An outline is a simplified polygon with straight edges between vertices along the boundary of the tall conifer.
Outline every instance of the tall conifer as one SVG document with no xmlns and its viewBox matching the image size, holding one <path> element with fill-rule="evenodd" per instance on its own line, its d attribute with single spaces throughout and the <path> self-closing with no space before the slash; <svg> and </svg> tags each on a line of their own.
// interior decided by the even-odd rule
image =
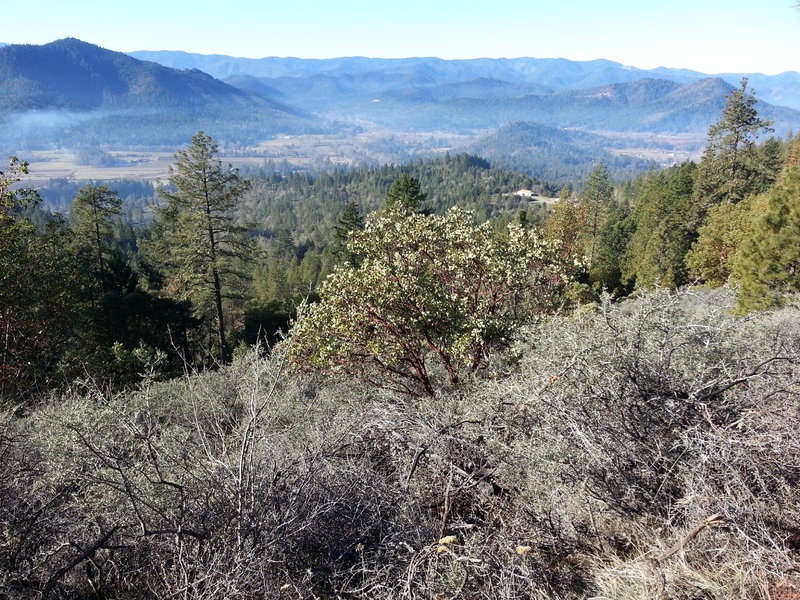
<svg viewBox="0 0 800 600">
<path fill-rule="evenodd" d="M 194 136 L 188 148 L 176 154 L 174 163 L 170 170 L 170 188 L 161 188 L 158 193 L 167 201 L 159 210 L 153 233 L 155 252 L 170 278 L 173 293 L 180 299 L 191 300 L 197 315 L 209 318 L 213 323 L 213 344 L 216 348 L 216 356 L 223 363 L 230 360 L 230 351 L 226 329 L 226 302 L 238 296 L 237 284 L 248 276 L 243 267 L 253 253 L 253 244 L 245 237 L 245 229 L 234 222 L 234 210 L 250 183 L 232 167 L 224 168 L 217 157 L 218 144 L 201 131 Z"/>
<path fill-rule="evenodd" d="M 747 89 L 748 79 L 743 77 L 739 88 L 731 92 L 718 122 L 711 126 L 708 133 L 708 142 L 700 165 L 695 188 L 695 200 L 698 210 L 698 227 L 705 216 L 709 207 L 725 202 L 739 202 L 748 195 L 756 192 L 760 181 L 758 159 L 755 142 L 760 133 L 771 131 L 771 121 L 763 119 L 758 115 L 756 95 Z"/>
</svg>

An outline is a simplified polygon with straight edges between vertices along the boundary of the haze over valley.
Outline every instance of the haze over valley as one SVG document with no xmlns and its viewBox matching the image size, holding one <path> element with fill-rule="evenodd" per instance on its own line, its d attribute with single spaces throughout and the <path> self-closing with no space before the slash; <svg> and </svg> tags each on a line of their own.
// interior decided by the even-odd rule
<svg viewBox="0 0 800 600">
<path fill-rule="evenodd" d="M 263 164 L 264 160 L 285 161 L 294 168 L 316 170 L 339 166 L 375 165 L 467 151 L 489 159 L 494 163 L 550 180 L 581 179 L 600 161 L 617 173 L 628 173 L 699 157 L 709 125 L 716 119 L 728 95 L 745 76 L 760 98 L 759 113 L 773 121 L 776 136 L 800 129 L 800 74 L 793 72 L 770 76 L 755 73 L 712 76 L 683 69 L 635 69 L 608 60 L 580 61 L 535 58 L 450 60 L 432 58 L 376 59 L 359 57 L 328 59 L 267 58 L 253 59 L 163 51 L 115 52 L 70 37 L 43 45 L 8 45 L 0 48 L 0 150 L 32 160 L 39 176 L 99 177 L 107 167 L 109 177 L 157 178 L 165 176 L 162 152 L 169 154 L 199 129 L 219 139 L 226 158 L 244 165 Z"/>
</svg>

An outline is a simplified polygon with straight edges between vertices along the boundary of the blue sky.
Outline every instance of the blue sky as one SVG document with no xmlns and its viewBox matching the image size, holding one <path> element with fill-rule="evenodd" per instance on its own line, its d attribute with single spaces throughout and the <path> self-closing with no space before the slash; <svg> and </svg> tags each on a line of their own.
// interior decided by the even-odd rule
<svg viewBox="0 0 800 600">
<path fill-rule="evenodd" d="M 279 0 L 133 0 L 8 0 L 0 11 L 0 42 L 39 44 L 70 36 L 117 51 L 174 50 L 245 57 L 284 56 L 323 58 L 343 56 L 393 57 L 436 56 L 443 58 L 510 57 L 561 57 L 577 60 L 605 58 L 641 68 L 662 66 L 689 68 L 709 73 L 800 71 L 800 11 L 793 0 L 672 0 L 664 3 L 645 0 L 547 0 Z"/>
</svg>

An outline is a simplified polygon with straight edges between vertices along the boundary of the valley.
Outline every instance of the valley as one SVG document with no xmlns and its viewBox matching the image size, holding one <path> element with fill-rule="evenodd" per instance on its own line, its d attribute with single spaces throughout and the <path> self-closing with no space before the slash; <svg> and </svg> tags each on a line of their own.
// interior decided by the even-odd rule
<svg viewBox="0 0 800 600">
<path fill-rule="evenodd" d="M 318 134 L 280 135 L 253 146 L 228 148 L 219 156 L 223 162 L 244 169 L 271 169 L 316 172 L 333 169 L 347 169 L 365 165 L 381 165 L 469 150 L 470 144 L 480 137 L 478 133 L 418 132 L 379 131 L 350 134 Z M 29 184 L 42 185 L 51 179 L 62 178 L 81 180 L 116 180 L 121 179 L 160 182 L 167 180 L 175 152 L 143 149 L 109 148 L 103 151 L 112 164 L 83 164 L 75 153 L 67 149 L 31 150 L 20 153 L 20 157 L 30 164 L 30 173 L 24 178 Z M 625 136 L 611 132 L 592 132 L 609 138 L 609 146 L 605 150 L 614 156 L 644 161 L 663 167 L 700 158 L 703 140 L 694 135 L 663 136 L 642 134 Z"/>
<path fill-rule="evenodd" d="M 20 156 L 31 163 L 34 178 L 71 177 L 78 179 L 164 179 L 171 155 L 200 129 L 219 141 L 223 159 L 241 167 L 316 172 L 338 168 L 392 164 L 462 152 L 478 155 L 498 166 L 557 183 L 581 183 L 600 161 L 618 178 L 699 158 L 709 127 L 733 89 L 733 74 L 719 77 L 678 70 L 637 71 L 609 61 L 573 61 L 542 59 L 489 59 L 473 60 L 344 58 L 324 60 L 270 58 L 255 60 L 156 52 L 127 55 L 70 38 L 39 46 L 0 46 L 0 153 Z M 781 137 L 800 129 L 800 110 L 759 101 L 759 112 L 773 123 L 774 134 Z M 793 95 L 796 73 L 772 77 L 752 74 L 767 99 L 784 102 Z"/>
</svg>

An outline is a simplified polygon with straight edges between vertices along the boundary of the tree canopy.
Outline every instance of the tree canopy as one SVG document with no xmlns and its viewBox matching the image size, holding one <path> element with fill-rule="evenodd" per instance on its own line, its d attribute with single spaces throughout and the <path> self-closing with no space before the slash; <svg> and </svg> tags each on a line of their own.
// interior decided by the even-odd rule
<svg viewBox="0 0 800 600">
<path fill-rule="evenodd" d="M 760 182 L 760 172 L 755 142 L 760 134 L 771 131 L 771 122 L 760 117 L 757 110 L 757 100 L 753 91 L 748 89 L 748 79 L 743 77 L 739 88 L 731 92 L 728 97 L 720 119 L 709 129 L 707 143 L 696 182 L 695 197 L 701 208 L 715 205 L 725 201 L 736 203 L 756 190 Z"/>
<path fill-rule="evenodd" d="M 564 280 L 564 270 L 559 267 L 554 246 L 540 240 L 534 232 L 512 223 L 503 237 L 495 233 L 490 224 L 474 225 L 470 214 L 456 208 L 443 215 L 426 215 L 402 212 L 376 213 L 368 218 L 364 231 L 355 232 L 347 249 L 361 257 L 359 265 L 341 264 L 319 289 L 320 302 L 304 306 L 293 329 L 289 355 L 298 367 L 356 374 L 371 382 L 412 393 L 435 394 L 433 363 L 443 370 L 450 385 L 457 385 L 464 371 L 474 371 L 486 365 L 491 349 L 508 344 L 515 326 L 527 316 L 553 308 L 558 302 L 558 291 Z"/>
<path fill-rule="evenodd" d="M 766 212 L 755 221 L 750 234 L 742 245 L 733 267 L 734 274 L 739 284 L 738 306 L 740 310 L 765 308 L 782 304 L 793 294 L 800 292 L 800 192 L 800 167 L 794 166 L 786 169 L 777 185 L 768 193 Z"/>
<path fill-rule="evenodd" d="M 234 223 L 234 211 L 242 195 L 250 184 L 231 167 L 224 168 L 218 157 L 218 144 L 201 131 L 194 136 L 190 147 L 175 154 L 175 162 L 170 170 L 170 188 L 160 188 L 159 193 L 167 202 L 159 210 L 153 229 L 152 254 L 164 267 L 171 282 L 170 289 L 178 299 L 191 301 L 198 316 L 206 318 L 213 323 L 211 344 L 215 349 L 216 358 L 226 363 L 230 357 L 230 349 L 226 329 L 226 314 L 224 303 L 238 296 L 237 284 L 247 276 L 242 264 L 252 255 L 253 245 L 247 238 L 245 228 Z"/>
</svg>

